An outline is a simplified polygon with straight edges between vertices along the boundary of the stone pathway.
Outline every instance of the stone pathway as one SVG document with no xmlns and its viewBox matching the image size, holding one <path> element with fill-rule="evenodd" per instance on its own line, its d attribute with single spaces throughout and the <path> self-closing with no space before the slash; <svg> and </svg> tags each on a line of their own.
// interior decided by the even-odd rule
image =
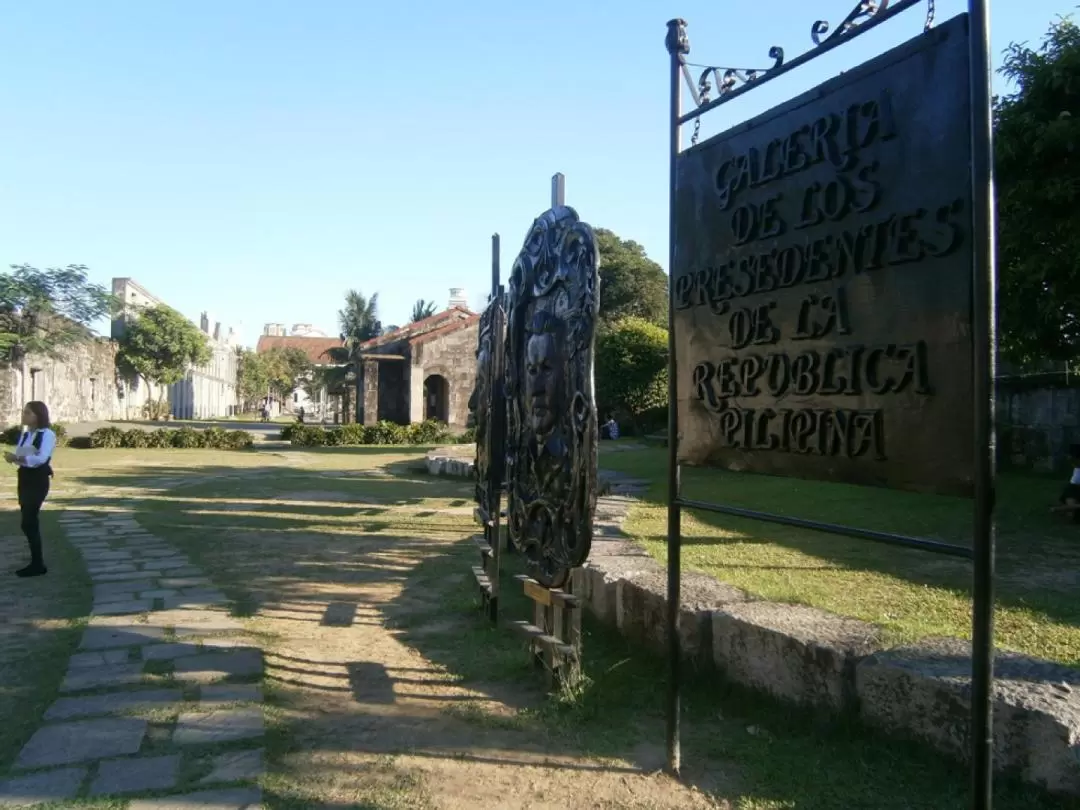
<svg viewBox="0 0 1080 810">
<path fill-rule="evenodd" d="M 131 797 L 130 810 L 165 810 L 198 807 L 208 810 L 256 810 L 263 800 L 257 782 L 263 771 L 262 653 L 255 641 L 243 635 L 244 625 L 226 611 L 227 599 L 188 559 L 163 541 L 144 532 L 133 518 L 123 513 L 67 513 L 60 519 L 71 542 L 80 550 L 94 584 L 94 606 L 78 651 L 71 658 L 59 699 L 45 712 L 44 723 L 19 753 L 11 775 L 0 783 L 0 807 L 25 807 L 41 803 L 102 796 Z"/>
</svg>

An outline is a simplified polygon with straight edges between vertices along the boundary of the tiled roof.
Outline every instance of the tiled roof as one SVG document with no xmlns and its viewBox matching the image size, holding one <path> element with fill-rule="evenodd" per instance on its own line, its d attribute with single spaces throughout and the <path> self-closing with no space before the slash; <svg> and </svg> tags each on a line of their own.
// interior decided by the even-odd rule
<svg viewBox="0 0 1080 810">
<path fill-rule="evenodd" d="M 428 342 L 465 328 L 478 322 L 481 317 L 479 314 L 472 314 L 468 317 L 449 322 L 434 329 L 429 330 L 408 339 L 408 343 L 412 346 Z"/>
<path fill-rule="evenodd" d="M 404 340 L 414 343 L 421 335 L 438 330 L 442 333 L 456 330 L 480 317 L 464 307 L 454 307 L 426 318 L 401 327 L 389 333 L 367 341 L 360 346 L 361 351 L 366 351 L 384 345 Z"/>
<path fill-rule="evenodd" d="M 316 365 L 326 365 L 331 362 L 327 354 L 330 349 L 343 346 L 343 342 L 340 338 L 295 336 L 276 336 L 262 335 L 257 342 L 256 353 L 263 353 L 276 348 L 297 348 L 303 351 L 311 362 Z"/>
</svg>

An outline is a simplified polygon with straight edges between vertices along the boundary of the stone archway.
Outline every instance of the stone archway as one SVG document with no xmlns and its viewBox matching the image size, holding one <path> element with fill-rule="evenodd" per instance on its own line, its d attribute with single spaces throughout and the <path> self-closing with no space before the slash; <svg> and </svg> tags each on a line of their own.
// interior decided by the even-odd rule
<svg viewBox="0 0 1080 810">
<path fill-rule="evenodd" d="M 440 374 L 431 374 L 425 378 L 423 386 L 424 392 L 424 420 L 435 419 L 445 423 L 449 423 L 449 384 L 446 378 Z"/>
</svg>

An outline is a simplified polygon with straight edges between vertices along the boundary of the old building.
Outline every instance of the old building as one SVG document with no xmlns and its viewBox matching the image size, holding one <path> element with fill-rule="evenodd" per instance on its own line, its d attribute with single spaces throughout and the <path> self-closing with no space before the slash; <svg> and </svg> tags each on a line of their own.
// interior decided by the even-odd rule
<svg viewBox="0 0 1080 810">
<path fill-rule="evenodd" d="M 0 426 L 19 425 L 24 402 L 37 399 L 47 402 L 53 421 L 70 423 L 110 420 L 122 416 L 122 400 L 119 395 L 115 363 L 116 343 L 106 338 L 97 338 L 66 348 L 60 357 L 28 355 L 23 363 L 5 364 L 0 368 Z"/>
<path fill-rule="evenodd" d="M 198 327 L 206 335 L 212 358 L 205 365 L 189 369 L 184 379 L 170 386 L 167 395 L 172 417 L 186 419 L 200 419 L 235 415 L 237 408 L 238 337 L 231 328 L 225 329 L 207 313 L 202 313 Z M 123 305 L 123 309 L 112 323 L 112 337 L 117 340 L 121 338 L 130 319 L 137 317 L 139 310 L 160 305 L 164 303 L 131 278 L 114 278 L 112 282 L 112 293 Z M 145 403 L 159 395 L 152 385 L 148 391 L 137 381 L 129 381 L 123 385 L 125 417 L 138 418 Z"/>
<path fill-rule="evenodd" d="M 454 288 L 451 308 L 368 341 L 360 346 L 361 368 L 358 384 L 362 395 L 362 422 L 368 424 L 383 420 L 405 423 L 437 419 L 456 427 L 465 427 L 469 415 L 468 404 L 475 380 L 475 358 L 480 316 L 459 305 L 464 298 L 462 289 Z"/>
</svg>

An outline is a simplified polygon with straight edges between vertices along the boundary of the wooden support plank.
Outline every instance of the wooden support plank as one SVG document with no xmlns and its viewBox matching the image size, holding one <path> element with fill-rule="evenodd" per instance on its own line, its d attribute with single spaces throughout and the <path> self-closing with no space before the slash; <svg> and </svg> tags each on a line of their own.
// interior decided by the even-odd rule
<svg viewBox="0 0 1080 810">
<path fill-rule="evenodd" d="M 473 566 L 472 569 L 478 585 L 489 596 L 491 592 L 491 583 L 489 577 L 481 566 Z"/>
<path fill-rule="evenodd" d="M 551 591 L 545 588 L 538 583 L 530 579 L 528 579 L 523 582 L 525 595 L 534 601 L 545 606 L 549 606 L 552 604 Z"/>
<path fill-rule="evenodd" d="M 513 621 L 508 625 L 513 629 L 521 633 L 534 642 L 554 652 L 567 659 L 572 659 L 576 657 L 576 652 L 574 648 L 564 643 L 557 638 L 544 632 L 541 628 L 524 621 Z"/>
</svg>

